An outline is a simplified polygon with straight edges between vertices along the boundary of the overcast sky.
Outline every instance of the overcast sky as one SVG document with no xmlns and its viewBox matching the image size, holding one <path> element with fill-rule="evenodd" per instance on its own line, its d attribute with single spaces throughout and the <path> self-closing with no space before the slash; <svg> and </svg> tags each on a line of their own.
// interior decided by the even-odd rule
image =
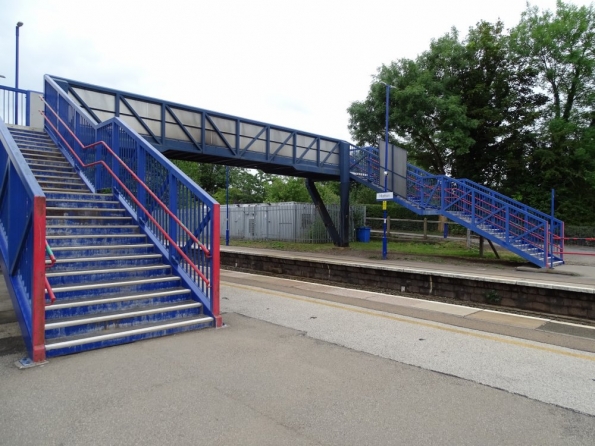
<svg viewBox="0 0 595 446">
<path fill-rule="evenodd" d="M 329 136 L 349 140 L 347 107 L 354 101 L 364 99 L 378 67 L 400 58 L 412 58 L 427 49 L 432 38 L 440 37 L 454 26 L 463 34 L 480 20 L 495 21 L 500 18 L 507 28 L 514 27 L 526 7 L 525 0 L 365 0 L 360 1 L 346 0 L 233 0 L 142 0 L 0 0 L 0 75 L 6 76 L 0 84 L 15 86 L 15 26 L 18 21 L 25 22 L 20 31 L 20 88 L 41 91 L 43 75 L 47 73 L 103 86 L 155 97 Z M 532 0 L 532 4 L 544 9 L 555 9 L 555 0 Z M 574 0 L 574 4 L 587 4 L 591 1 Z"/>
</svg>

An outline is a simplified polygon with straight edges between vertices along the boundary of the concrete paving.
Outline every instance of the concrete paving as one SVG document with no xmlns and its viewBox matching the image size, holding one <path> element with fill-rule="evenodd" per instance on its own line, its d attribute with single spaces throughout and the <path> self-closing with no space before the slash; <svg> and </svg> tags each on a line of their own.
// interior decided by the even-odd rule
<svg viewBox="0 0 595 446">
<path fill-rule="evenodd" d="M 227 312 L 225 319 L 227 328 L 190 333 L 54 359 L 44 366 L 20 371 L 11 364 L 18 356 L 0 356 L 0 445 L 84 445 L 88 444 L 139 445 L 187 444 L 192 445 L 414 445 L 591 445 L 595 434 L 595 418 L 586 415 L 445 374 L 431 371 L 317 339 L 304 332 Z M 355 327 L 344 325 L 340 332 L 352 331 Z"/>
<path fill-rule="evenodd" d="M 321 259 L 326 261 L 370 266 L 382 269 L 393 270 L 429 272 L 439 274 L 468 277 L 527 284 L 540 284 L 548 286 L 584 288 L 591 290 L 595 289 L 595 265 L 565 264 L 550 270 L 528 267 L 517 269 L 517 267 L 486 263 L 454 263 L 448 260 L 437 261 L 403 260 L 385 260 L 350 256 L 348 251 L 342 251 L 339 247 L 334 253 L 298 252 L 231 246 L 221 246 L 222 251 L 250 253 L 255 253 L 275 257 L 285 257 L 303 259 Z"/>
<path fill-rule="evenodd" d="M 19 371 L 13 363 L 25 353 L 0 356 L 0 445 L 160 444 L 267 445 L 359 445 L 363 444 L 460 445 L 592 445 L 595 434 L 595 329 L 550 320 L 499 313 L 475 308 L 237 272 L 222 271 L 222 304 L 226 329 L 199 331 L 53 359 L 44 366 Z"/>
<path fill-rule="evenodd" d="M 286 290 L 279 290 L 281 284 L 277 283 L 274 290 L 265 283 L 258 286 L 248 285 L 249 275 L 238 273 L 226 273 L 223 294 L 231 311 L 296 330 L 303 330 L 310 337 L 430 370 L 456 376 L 549 403 L 590 414 L 595 416 L 595 354 L 576 348 L 556 347 L 544 337 L 539 343 L 521 335 L 528 332 L 539 332 L 555 338 L 555 334 L 544 332 L 544 322 L 531 318 L 509 315 L 505 318 L 496 318 L 497 323 L 513 326 L 520 336 L 515 337 L 490 334 L 485 328 L 494 325 L 493 313 L 475 309 L 475 313 L 465 316 L 483 315 L 489 317 L 475 318 L 473 322 L 483 322 L 487 318 L 489 325 L 476 329 L 461 328 L 427 319 L 408 317 L 395 312 L 380 311 L 347 304 L 334 300 L 330 302 L 320 297 L 312 298 L 286 284 Z M 578 344 L 593 344 L 593 338 L 575 339 Z M 325 293 L 325 287 L 319 289 L 318 293 Z M 436 302 L 427 302 L 430 309 Z M 240 280 L 231 284 L 234 276 Z M 556 335 L 560 337 L 573 338 L 567 335 Z"/>
</svg>

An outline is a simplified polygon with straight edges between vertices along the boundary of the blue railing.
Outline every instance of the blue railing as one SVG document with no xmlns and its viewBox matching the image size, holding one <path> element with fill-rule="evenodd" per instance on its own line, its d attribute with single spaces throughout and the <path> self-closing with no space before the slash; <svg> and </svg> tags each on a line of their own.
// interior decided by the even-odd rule
<svg viewBox="0 0 595 446">
<path fill-rule="evenodd" d="M 29 91 L 0 85 L 0 117 L 6 124 L 30 126 L 30 106 L 31 92 Z"/>
<path fill-rule="evenodd" d="M 468 185 L 485 193 L 487 196 L 496 198 L 501 201 L 507 203 L 516 208 L 520 208 L 526 211 L 527 213 L 548 221 L 551 233 L 555 241 L 564 237 L 563 232 L 564 222 L 536 209 L 530 207 L 518 201 L 490 189 L 482 185 L 467 179 L 460 180 Z"/>
<path fill-rule="evenodd" d="M 338 176 L 341 140 L 298 130 L 172 102 L 60 78 L 50 76 L 66 93 L 80 103 L 86 114 L 98 123 L 114 117 L 119 117 L 153 146 L 162 151 L 180 151 L 217 158 L 239 166 L 269 165 L 286 166 L 314 174 Z"/>
<path fill-rule="evenodd" d="M 207 314 L 213 315 L 220 326 L 219 299 L 219 204 L 119 118 L 113 118 L 101 124 L 96 123 L 64 93 L 52 78 L 45 76 L 46 130 L 82 174 L 83 179 L 93 191 L 109 190 L 114 193 L 157 246 L 176 272 L 190 287 L 196 299 L 203 303 Z"/>
<path fill-rule="evenodd" d="M 35 361 L 45 360 L 44 334 L 45 314 L 45 292 L 44 288 L 45 266 L 45 196 L 34 176 L 3 121 L 0 119 L 0 247 L 2 268 L 13 303 L 29 355 Z"/>
<path fill-rule="evenodd" d="M 458 180 L 442 175 L 433 175 L 415 166 L 409 164 L 407 170 L 407 193 L 406 202 L 399 201 L 415 211 L 423 211 L 434 210 L 470 228 L 529 260 L 544 266 L 563 259 L 563 237 L 564 225 L 561 221 L 469 180 Z M 380 165 L 378 149 L 373 147 L 360 148 L 352 146 L 350 152 L 350 172 L 353 177 L 379 191 L 383 190 L 382 175 L 383 170 Z"/>
</svg>

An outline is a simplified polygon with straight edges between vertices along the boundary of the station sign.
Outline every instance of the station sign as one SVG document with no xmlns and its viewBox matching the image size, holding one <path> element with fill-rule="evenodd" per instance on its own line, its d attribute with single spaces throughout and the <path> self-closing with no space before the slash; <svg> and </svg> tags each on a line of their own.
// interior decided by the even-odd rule
<svg viewBox="0 0 595 446">
<path fill-rule="evenodd" d="M 380 192 L 382 193 L 377 193 L 376 196 L 377 201 L 389 200 L 393 200 L 394 197 L 394 193 L 392 192 Z"/>
</svg>

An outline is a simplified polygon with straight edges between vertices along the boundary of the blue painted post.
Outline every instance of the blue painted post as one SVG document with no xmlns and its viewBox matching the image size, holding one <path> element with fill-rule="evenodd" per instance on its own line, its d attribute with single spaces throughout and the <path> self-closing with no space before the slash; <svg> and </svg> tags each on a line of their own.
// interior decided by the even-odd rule
<svg viewBox="0 0 595 446">
<path fill-rule="evenodd" d="M 508 244 L 510 240 L 510 206 L 506 204 L 505 209 L 506 210 L 505 217 L 505 239 Z"/>
<path fill-rule="evenodd" d="M 388 137 L 389 131 L 389 107 L 390 85 L 385 83 L 386 89 L 385 120 L 385 155 L 384 178 L 384 191 L 387 192 L 388 190 L 388 149 L 389 141 Z M 387 236 L 387 207 L 385 202 L 383 202 L 383 228 L 382 251 L 382 257 L 385 261 L 387 258 L 387 248 L 388 243 Z"/>
<path fill-rule="evenodd" d="M 340 184 L 340 207 L 339 211 L 340 215 L 339 232 L 340 245 L 343 247 L 349 247 L 349 201 L 350 169 L 349 156 L 350 147 L 349 143 L 341 142 L 339 145 L 339 162 Z"/>
<path fill-rule="evenodd" d="M 472 226 L 475 226 L 475 210 L 476 206 L 475 201 L 475 190 L 472 191 L 471 207 L 471 211 L 470 209 L 471 215 L 471 222 Z"/>
<path fill-rule="evenodd" d="M 551 266 L 553 269 L 553 257 L 554 247 L 553 249 L 554 241 L 555 228 L 554 217 L 555 219 L 554 212 L 554 211 L 555 189 L 553 187 L 551 190 L 551 213 L 550 238 L 551 260 Z"/>
<path fill-rule="evenodd" d="M 229 240 L 230 242 L 229 233 L 229 166 L 226 166 L 226 229 L 225 242 L 226 246 L 229 246 Z"/>
<path fill-rule="evenodd" d="M 27 91 L 26 96 L 26 113 L 25 111 L 26 124 L 25 124 L 28 128 L 30 125 L 31 105 L 30 103 L 31 91 Z"/>
<path fill-rule="evenodd" d="M 15 72 L 15 89 L 18 91 L 15 91 L 15 125 L 19 125 L 18 114 L 18 96 L 19 82 L 18 84 L 19 78 L 19 27 L 23 26 L 23 22 L 17 22 L 16 27 L 16 49 Z"/>
<path fill-rule="evenodd" d="M 178 194 L 177 196 L 178 183 L 173 171 L 170 171 L 168 175 L 169 187 L 169 203 L 166 203 L 169 209 L 174 215 L 178 215 Z M 178 226 L 173 216 L 169 216 L 169 223 L 168 234 L 172 239 L 174 244 L 178 244 Z M 169 251 L 170 260 L 175 264 L 177 264 L 179 260 L 175 247 L 170 244 Z"/>
<path fill-rule="evenodd" d="M 443 228 L 443 235 L 444 239 L 447 239 L 448 235 L 448 223 L 444 223 Z"/>
</svg>

